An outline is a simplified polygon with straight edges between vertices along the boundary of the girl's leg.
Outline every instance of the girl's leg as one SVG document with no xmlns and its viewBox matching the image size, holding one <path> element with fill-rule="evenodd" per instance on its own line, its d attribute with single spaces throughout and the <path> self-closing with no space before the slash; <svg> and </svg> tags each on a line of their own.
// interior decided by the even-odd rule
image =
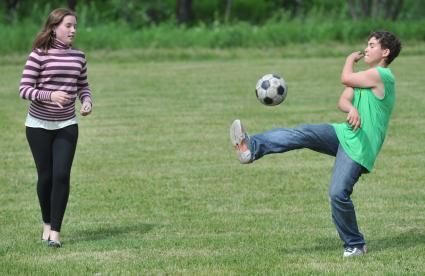
<svg viewBox="0 0 425 276">
<path fill-rule="evenodd" d="M 53 142 L 53 182 L 51 198 L 51 226 L 52 234 L 56 235 L 57 234 L 52 232 L 60 232 L 63 218 L 68 200 L 70 185 L 70 178 L 71 168 L 76 148 L 78 136 L 78 125 L 72 125 L 59 130 Z M 52 237 L 53 240 L 58 240 L 58 238 Z"/>
<path fill-rule="evenodd" d="M 27 139 L 36 165 L 38 177 L 37 186 L 37 193 L 41 210 L 43 223 L 43 237 L 48 238 L 47 227 L 50 223 L 51 202 L 52 176 L 53 159 L 52 158 L 52 144 L 54 137 L 54 131 L 47 130 L 39 128 L 34 128 L 26 127 L 26 133 Z"/>
</svg>

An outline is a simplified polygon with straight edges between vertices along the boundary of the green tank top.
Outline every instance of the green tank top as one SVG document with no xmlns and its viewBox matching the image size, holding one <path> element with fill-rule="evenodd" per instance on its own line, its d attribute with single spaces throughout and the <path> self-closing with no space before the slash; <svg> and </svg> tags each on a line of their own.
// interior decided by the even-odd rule
<svg viewBox="0 0 425 276">
<path fill-rule="evenodd" d="M 394 86 L 395 80 L 390 68 L 376 67 L 379 73 L 384 86 L 384 99 L 379 99 L 370 88 L 355 88 L 354 91 L 353 105 L 359 112 L 361 120 L 361 128 L 353 132 L 352 128 L 347 122 L 338 124 L 333 124 L 338 138 L 341 145 L 347 154 L 355 161 L 370 171 L 372 170 L 377 156 L 381 148 L 385 138 L 388 124 L 395 102 L 395 88 Z"/>
</svg>

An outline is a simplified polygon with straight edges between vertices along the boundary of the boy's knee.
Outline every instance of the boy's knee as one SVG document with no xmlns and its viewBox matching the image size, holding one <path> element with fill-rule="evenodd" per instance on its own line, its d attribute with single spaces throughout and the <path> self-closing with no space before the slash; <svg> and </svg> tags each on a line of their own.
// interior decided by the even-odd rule
<svg viewBox="0 0 425 276">
<path fill-rule="evenodd" d="M 329 193 L 328 194 L 330 202 L 333 203 L 344 202 L 349 201 L 350 197 L 350 192 L 344 189 L 330 189 Z"/>
<path fill-rule="evenodd" d="M 301 131 L 301 132 L 305 132 L 310 131 L 311 127 L 311 125 L 309 124 L 300 124 L 302 125 L 298 125 L 295 129 Z"/>
</svg>

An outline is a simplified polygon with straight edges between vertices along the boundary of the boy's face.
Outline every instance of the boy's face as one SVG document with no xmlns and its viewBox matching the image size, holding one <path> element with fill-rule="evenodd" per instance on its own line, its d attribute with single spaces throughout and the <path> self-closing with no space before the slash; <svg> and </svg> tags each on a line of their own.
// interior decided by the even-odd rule
<svg viewBox="0 0 425 276">
<path fill-rule="evenodd" d="M 387 57 L 389 53 L 389 49 L 382 49 L 381 46 L 380 42 L 375 37 L 371 37 L 368 42 L 367 46 L 365 49 L 365 53 L 364 60 L 367 64 L 372 66 L 381 63 L 383 60 L 385 63 L 385 58 Z"/>
</svg>

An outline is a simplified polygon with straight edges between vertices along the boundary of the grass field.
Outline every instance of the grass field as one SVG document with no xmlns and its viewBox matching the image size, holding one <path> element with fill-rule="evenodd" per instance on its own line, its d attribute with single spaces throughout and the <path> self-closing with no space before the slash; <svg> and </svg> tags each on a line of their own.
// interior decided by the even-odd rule
<svg viewBox="0 0 425 276">
<path fill-rule="evenodd" d="M 398 100 L 385 143 L 374 172 L 361 178 L 355 189 L 353 197 L 361 230 L 365 235 L 370 251 L 369 255 L 349 260 L 342 258 L 342 246 L 331 220 L 327 192 L 333 162 L 333 158 L 304 150 L 269 156 L 249 166 L 238 165 L 228 139 L 228 128 L 233 119 L 242 118 L 251 134 L 276 127 L 291 127 L 303 123 L 340 122 L 346 117 L 335 108 L 341 89 L 339 78 L 344 58 L 281 58 L 277 55 L 255 59 L 242 55 L 237 58 L 183 61 L 102 60 L 96 59 L 89 61 L 89 80 L 93 91 L 94 109 L 92 116 L 80 119 L 80 137 L 72 173 L 71 193 L 62 231 L 63 248 L 55 251 L 39 241 L 41 230 L 40 214 L 35 188 L 36 179 L 35 168 L 26 140 L 23 125 L 28 103 L 18 98 L 18 86 L 25 56 L 0 67 L 0 219 L 0 274 L 56 274 L 60 275 L 163 274 L 219 275 L 224 274 L 368 274 L 389 275 L 425 273 L 425 201 L 424 142 L 425 129 L 423 82 L 425 56 L 401 57 L 393 63 L 393 71 L 397 78 Z M 275 108 L 263 107 L 254 97 L 254 86 L 260 75 L 276 71 L 284 76 L 289 85 L 287 101 Z"/>
</svg>

